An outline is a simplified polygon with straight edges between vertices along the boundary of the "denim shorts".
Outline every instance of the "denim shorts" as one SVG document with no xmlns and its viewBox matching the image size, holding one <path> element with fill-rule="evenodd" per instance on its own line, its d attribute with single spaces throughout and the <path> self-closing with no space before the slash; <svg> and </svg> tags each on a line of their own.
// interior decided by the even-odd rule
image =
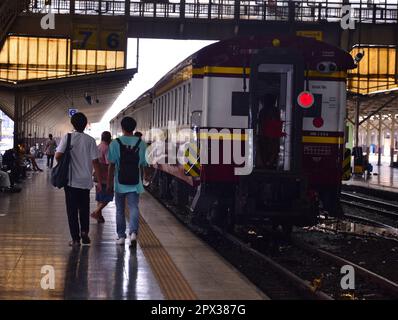
<svg viewBox="0 0 398 320">
<path fill-rule="evenodd" d="M 114 194 L 112 193 L 110 194 L 106 192 L 107 185 L 106 184 L 102 184 L 102 191 L 100 192 L 96 192 L 96 200 L 97 202 L 101 202 L 105 203 L 112 202 L 114 198 Z"/>
</svg>

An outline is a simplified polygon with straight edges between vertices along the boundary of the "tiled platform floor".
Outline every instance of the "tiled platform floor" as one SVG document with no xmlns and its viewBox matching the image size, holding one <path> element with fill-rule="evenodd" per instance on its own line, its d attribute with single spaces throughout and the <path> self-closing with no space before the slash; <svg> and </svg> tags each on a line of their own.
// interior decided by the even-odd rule
<svg viewBox="0 0 398 320">
<path fill-rule="evenodd" d="M 112 202 L 104 212 L 106 223 L 100 226 L 93 219 L 90 226 L 91 246 L 73 250 L 67 245 L 70 238 L 65 210 L 63 190 L 57 190 L 49 185 L 49 170 L 42 173 L 31 173 L 23 185 L 23 191 L 19 194 L 0 194 L 0 299 L 160 299 L 164 299 L 161 289 L 140 247 L 135 250 L 115 245 L 115 208 Z M 213 250 L 187 230 L 166 210 L 148 194 L 143 194 L 140 205 L 142 215 L 167 251 L 199 299 L 268 299 L 259 290 Z M 43 266 L 52 266 L 55 272 L 55 290 L 43 290 L 41 284 Z M 92 209 L 96 205 L 93 200 Z"/>
<path fill-rule="evenodd" d="M 373 167 L 373 173 L 376 173 L 376 175 L 366 176 L 354 176 L 348 181 L 343 182 L 344 184 L 351 185 L 357 185 L 376 189 L 380 189 L 393 192 L 398 192 L 398 168 L 393 168 L 389 166 L 389 164 L 383 161 L 381 166 L 377 166 L 377 159 L 374 157 L 369 160 Z"/>
<path fill-rule="evenodd" d="M 57 190 L 49 185 L 49 171 L 41 173 L 31 173 L 29 178 L 23 185 L 23 191 L 19 194 L 0 194 L 0 299 L 163 299 L 163 295 L 139 247 L 134 251 L 115 245 L 115 233 L 114 204 L 110 204 L 105 213 L 107 220 L 105 225 L 100 225 L 91 220 L 90 233 L 92 241 L 91 247 L 83 247 L 79 249 L 72 249 L 67 245 L 70 238 L 66 215 L 63 190 Z M 55 276 L 55 290 L 43 290 L 41 286 L 42 272 L 42 266 L 54 266 Z"/>
</svg>

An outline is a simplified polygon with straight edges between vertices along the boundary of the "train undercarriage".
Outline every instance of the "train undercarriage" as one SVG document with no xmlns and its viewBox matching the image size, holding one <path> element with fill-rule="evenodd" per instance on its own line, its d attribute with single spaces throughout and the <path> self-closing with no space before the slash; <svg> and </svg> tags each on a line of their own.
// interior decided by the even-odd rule
<svg viewBox="0 0 398 320">
<path fill-rule="evenodd" d="M 286 232 L 290 232 L 293 226 L 308 226 L 316 224 L 319 213 L 319 204 L 316 198 L 308 198 L 305 179 L 294 175 L 278 176 L 274 173 L 265 172 L 260 170 L 256 171 L 238 183 L 207 183 L 194 187 L 167 173 L 155 169 L 149 189 L 151 193 L 173 205 L 179 212 L 190 216 L 195 224 L 212 224 L 229 231 L 233 230 L 236 225 L 256 224 L 271 225 L 275 228 L 279 226 Z"/>
</svg>

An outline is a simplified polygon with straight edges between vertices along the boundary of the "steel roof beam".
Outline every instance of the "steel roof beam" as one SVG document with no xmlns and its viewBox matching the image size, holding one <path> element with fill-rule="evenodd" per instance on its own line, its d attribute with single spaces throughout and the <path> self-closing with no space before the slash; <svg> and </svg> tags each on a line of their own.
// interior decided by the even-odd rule
<svg viewBox="0 0 398 320">
<path fill-rule="evenodd" d="M 366 117 L 363 120 L 359 122 L 359 125 L 366 121 L 373 116 L 377 114 L 392 102 L 398 98 L 398 95 L 397 95 L 390 99 L 381 106 L 376 110 Z"/>
</svg>

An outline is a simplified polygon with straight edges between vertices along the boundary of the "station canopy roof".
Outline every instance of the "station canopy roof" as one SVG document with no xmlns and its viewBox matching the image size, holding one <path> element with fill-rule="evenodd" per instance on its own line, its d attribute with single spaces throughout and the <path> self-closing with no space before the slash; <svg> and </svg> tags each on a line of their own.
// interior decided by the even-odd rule
<svg viewBox="0 0 398 320">
<path fill-rule="evenodd" d="M 68 108 L 75 108 L 85 113 L 91 123 L 99 122 L 104 114 L 133 77 L 137 69 L 125 69 L 125 51 L 85 50 L 72 48 L 70 39 L 54 38 L 42 38 L 18 36 L 9 36 L 0 52 L 0 107 L 10 118 L 14 119 L 15 93 L 19 91 L 24 100 L 25 115 L 26 119 L 46 126 L 65 126 L 65 131 L 70 127 L 68 117 Z"/>
<path fill-rule="evenodd" d="M 397 46 L 388 46 L 362 45 L 354 47 L 351 53 L 354 58 L 359 53 L 364 54 L 358 65 L 358 68 L 350 71 L 348 75 L 348 91 L 347 102 L 348 118 L 352 120 L 355 118 L 355 112 L 358 98 L 360 105 L 360 118 L 364 119 L 370 116 L 381 114 L 385 115 L 398 114 L 398 79 Z"/>
</svg>

